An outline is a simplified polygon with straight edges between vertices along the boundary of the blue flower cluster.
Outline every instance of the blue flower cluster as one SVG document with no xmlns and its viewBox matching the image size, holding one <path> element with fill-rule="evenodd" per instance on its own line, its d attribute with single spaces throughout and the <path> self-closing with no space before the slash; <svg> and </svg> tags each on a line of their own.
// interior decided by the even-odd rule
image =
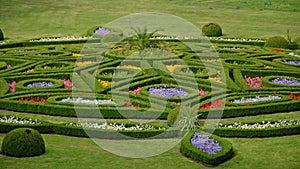
<svg viewBox="0 0 300 169">
<path fill-rule="evenodd" d="M 151 94 L 167 98 L 175 97 L 186 96 L 188 95 L 188 93 L 179 88 L 174 88 L 158 87 L 152 87 L 154 88 L 149 88 L 148 92 Z"/>
<path fill-rule="evenodd" d="M 94 31 L 95 34 L 102 35 L 106 35 L 110 33 L 110 30 L 102 27 L 100 27 Z"/>
<path fill-rule="evenodd" d="M 54 86 L 55 85 L 51 82 L 47 83 L 48 82 L 37 82 L 29 84 L 28 83 L 27 87 L 34 88 L 42 88 Z"/>
<path fill-rule="evenodd" d="M 291 64 L 296 64 L 300 65 L 300 60 L 282 60 L 286 63 Z"/>
<path fill-rule="evenodd" d="M 290 78 L 275 78 L 277 79 L 273 79 L 272 82 L 279 84 L 286 85 L 296 86 L 300 86 L 300 82 L 298 80 Z"/>
<path fill-rule="evenodd" d="M 220 146 L 218 142 L 212 138 L 211 137 L 210 139 L 208 135 L 201 134 L 197 132 L 196 131 L 191 139 L 191 142 L 193 146 L 197 148 L 202 150 L 204 152 L 208 154 L 215 154 L 220 151 L 222 150 L 222 146 Z"/>
</svg>

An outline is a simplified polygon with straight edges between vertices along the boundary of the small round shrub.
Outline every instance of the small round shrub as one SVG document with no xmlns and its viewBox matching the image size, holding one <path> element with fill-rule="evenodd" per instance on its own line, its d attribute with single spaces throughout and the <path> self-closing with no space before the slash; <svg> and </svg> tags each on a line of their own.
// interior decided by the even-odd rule
<svg viewBox="0 0 300 169">
<path fill-rule="evenodd" d="M 6 155 L 17 157 L 30 157 L 40 155 L 44 153 L 45 153 L 45 144 L 43 139 L 39 132 L 33 129 L 29 128 L 19 128 L 11 131 L 4 137 L 2 145 L 2 153 Z"/>
<path fill-rule="evenodd" d="M 270 47 L 281 48 L 287 48 L 289 47 L 289 43 L 284 37 L 280 36 L 275 36 L 273 37 L 272 37 L 268 39 L 267 40 L 265 44 L 266 47 Z"/>
<path fill-rule="evenodd" d="M 202 28 L 202 30 L 203 34 L 209 37 L 223 36 L 222 35 L 222 30 L 221 26 L 215 23 L 207 23 L 209 24 L 205 24 Z"/>
<path fill-rule="evenodd" d="M 4 35 L 1 29 L 0 30 L 0 40 L 4 40 Z"/>
</svg>

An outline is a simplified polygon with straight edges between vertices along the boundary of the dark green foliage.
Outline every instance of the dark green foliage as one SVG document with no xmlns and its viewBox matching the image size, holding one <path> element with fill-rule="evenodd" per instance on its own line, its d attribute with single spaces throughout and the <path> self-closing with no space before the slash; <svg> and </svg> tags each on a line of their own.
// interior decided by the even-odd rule
<svg viewBox="0 0 300 169">
<path fill-rule="evenodd" d="M 187 156 L 195 160 L 198 160 L 204 163 L 212 165 L 216 165 L 224 162 L 229 159 L 233 156 L 233 147 L 231 143 L 225 139 L 219 137 L 214 135 L 210 135 L 211 138 L 213 138 L 218 141 L 218 143 L 222 146 L 222 150 L 216 154 L 212 155 L 208 154 L 197 148 L 192 145 L 190 140 L 192 137 L 195 131 L 193 130 L 189 132 L 181 142 L 181 146 L 180 148 L 183 153 Z"/>
<path fill-rule="evenodd" d="M 178 107 L 177 107 L 173 109 L 168 113 L 167 120 L 168 126 L 172 126 L 176 121 L 179 113 L 180 108 Z"/>
<path fill-rule="evenodd" d="M 215 23 L 209 23 L 205 25 L 202 28 L 202 33 L 207 36 L 209 37 L 213 37 L 222 36 L 222 30 L 221 26 Z"/>
<path fill-rule="evenodd" d="M 17 157 L 30 157 L 40 155 L 44 153 L 45 153 L 45 144 L 43 139 L 39 132 L 33 129 L 29 128 L 19 128 L 14 130 L 13 130 L 6 135 L 3 140 L 2 147 L 2 152 L 6 155 Z"/>
<path fill-rule="evenodd" d="M 4 40 L 4 35 L 1 29 L 0 30 L 0 41 L 3 40 Z"/>
<path fill-rule="evenodd" d="M 267 40 L 265 44 L 266 47 L 283 48 L 287 48 L 289 47 L 289 43 L 284 37 L 280 36 L 276 36 L 272 37 L 268 39 Z"/>
</svg>

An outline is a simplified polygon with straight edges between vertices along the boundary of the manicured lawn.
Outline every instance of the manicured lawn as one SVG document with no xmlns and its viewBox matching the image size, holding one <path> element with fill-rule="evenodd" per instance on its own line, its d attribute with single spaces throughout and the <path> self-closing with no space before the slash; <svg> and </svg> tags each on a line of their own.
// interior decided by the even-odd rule
<svg viewBox="0 0 300 169">
<path fill-rule="evenodd" d="M 144 168 L 151 169 L 171 169 L 178 168 L 187 169 L 208 168 L 181 155 L 179 151 L 179 145 L 168 151 L 160 155 L 148 158 L 136 159 L 121 157 L 110 153 L 100 148 L 90 139 L 55 135 L 43 135 L 46 143 L 47 153 L 41 156 L 30 158 L 17 158 L 0 155 L 1 168 L 11 169 L 24 168 L 24 169 L 35 168 L 51 169 L 56 168 L 94 168 L 125 169 L 129 168 L 136 169 Z M 295 169 L 299 167 L 300 163 L 298 158 L 300 142 L 299 143 L 300 135 L 295 136 L 291 136 L 267 138 L 253 138 L 249 139 L 231 138 L 227 140 L 232 142 L 235 149 L 236 156 L 232 159 L 216 167 L 216 169 L 230 168 L 231 169 L 250 169 L 254 168 L 261 169 L 265 168 L 280 169 L 284 168 Z M 5 134 L 0 134 L 0 139 L 1 143 Z"/>
<path fill-rule="evenodd" d="M 246 0 L 233 0 L 227 1 L 205 0 L 188 2 L 180 0 L 167 1 L 151 0 L 143 0 L 138 2 L 131 0 L 116 0 L 112 1 L 98 0 L 91 0 L 87 1 L 75 0 L 71 1 L 67 0 L 42 1 L 34 0 L 28 1 L 12 0 L 1 2 L 0 13 L 0 27 L 3 31 L 7 39 L 15 41 L 42 37 L 75 35 L 80 36 L 86 33 L 87 30 L 93 26 L 106 24 L 120 17 L 134 13 L 147 12 L 158 12 L 172 14 L 180 17 L 189 21 L 200 28 L 206 23 L 211 22 L 215 22 L 221 25 L 226 36 L 233 37 L 264 38 L 276 35 L 285 35 L 287 29 L 290 29 L 292 37 L 300 37 L 299 30 L 300 22 L 298 18 L 299 14 L 300 4 L 298 0 L 291 0 L 287 1 L 281 0 L 272 1 L 272 5 L 265 4 L 265 1 L 257 0 L 250 1 Z"/>
</svg>

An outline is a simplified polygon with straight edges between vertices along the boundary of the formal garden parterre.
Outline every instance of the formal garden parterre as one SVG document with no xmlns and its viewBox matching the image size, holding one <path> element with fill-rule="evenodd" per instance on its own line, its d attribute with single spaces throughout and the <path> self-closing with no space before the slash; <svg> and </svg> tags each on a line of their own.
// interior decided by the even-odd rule
<svg viewBox="0 0 300 169">
<path fill-rule="evenodd" d="M 71 136 L 84 137 L 92 137 L 84 131 L 89 131 L 94 138 L 107 139 L 162 138 L 166 139 L 180 137 L 181 131 L 173 125 L 179 117 L 179 109 L 182 103 L 187 103 L 197 110 L 197 121 L 201 123 L 207 118 L 209 113 L 223 111 L 222 118 L 240 117 L 265 114 L 270 114 L 300 110 L 300 91 L 299 50 L 264 46 L 265 40 L 241 41 L 235 41 L 215 38 L 211 40 L 220 58 L 211 57 L 206 55 L 210 49 L 203 45 L 202 51 L 193 51 L 182 42 L 187 41 L 196 45 L 201 44 L 197 40 L 189 39 L 167 38 L 152 34 L 148 42 L 151 48 L 160 43 L 166 53 L 152 49 L 143 53 L 122 41 L 115 44 L 108 51 L 100 52 L 93 45 L 99 45 L 99 39 L 89 41 L 89 37 L 73 38 L 45 38 L 13 43 L 5 43 L 0 45 L 0 109 L 53 116 L 76 117 L 87 119 L 83 122 L 77 121 L 70 123 L 55 123 L 11 116 L 0 116 L 1 133 L 7 133 L 16 128 L 27 127 L 35 129 L 41 133 L 53 133 Z M 192 129 L 181 142 L 181 150 L 183 154 L 194 159 L 210 165 L 217 165 L 231 158 L 234 154 L 232 144 L 223 137 L 269 137 L 299 134 L 300 125 L 299 120 L 289 121 L 277 121 L 219 124 L 212 135 L 205 133 L 200 125 Z M 121 35 L 120 31 L 98 26 L 91 29 L 101 37 Z M 141 119 L 156 118 L 160 120 L 148 123 L 129 122 L 124 118 Z M 193 88 L 190 82 L 191 77 L 196 80 L 198 89 Z M 124 137 L 115 137 L 114 131 L 121 133 Z M 86 43 L 92 44 L 85 54 Z M 103 119 L 97 120 L 100 111 Z M 119 100 L 125 96 L 129 100 Z M 152 69 L 156 65 L 161 69 Z M 221 63 L 223 68 L 218 67 Z M 179 85 L 178 81 L 185 86 Z"/>
</svg>

